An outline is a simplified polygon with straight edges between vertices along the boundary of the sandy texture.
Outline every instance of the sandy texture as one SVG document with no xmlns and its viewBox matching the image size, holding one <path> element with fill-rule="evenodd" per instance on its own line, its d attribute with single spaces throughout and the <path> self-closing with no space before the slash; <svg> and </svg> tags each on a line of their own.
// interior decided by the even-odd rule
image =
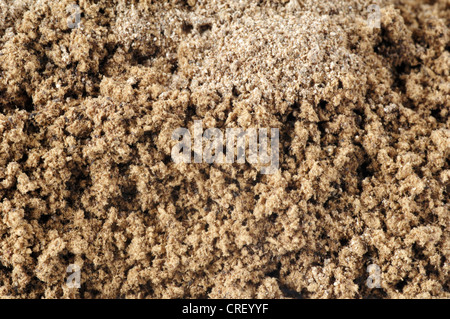
<svg viewBox="0 0 450 319">
<path fill-rule="evenodd" d="M 168 2 L 80 1 L 81 26 L 68 29 L 66 8 L 72 1 L 0 1 L 0 297 L 7 298 L 347 298 L 450 297 L 450 221 L 449 204 L 450 102 L 449 1 L 380 1 L 381 29 L 369 27 L 367 8 L 373 1 L 296 1 L 172 1 Z M 176 164 L 171 160 L 172 132 L 177 127 L 192 128 L 194 120 L 203 120 L 203 127 L 280 128 L 280 169 L 274 175 L 261 175 L 257 166 L 249 164 Z M 68 264 L 81 266 L 81 289 L 66 287 Z M 366 285 L 368 265 L 377 265 L 381 271 L 381 288 L 371 288 Z"/>
</svg>

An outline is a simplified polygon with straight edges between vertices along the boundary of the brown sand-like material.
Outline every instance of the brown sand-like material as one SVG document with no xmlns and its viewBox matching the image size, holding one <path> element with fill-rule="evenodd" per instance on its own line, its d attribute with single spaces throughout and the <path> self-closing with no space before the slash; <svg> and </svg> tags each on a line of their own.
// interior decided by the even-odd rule
<svg viewBox="0 0 450 319">
<path fill-rule="evenodd" d="M 0 1 L 0 298 L 283 298 L 347 298 L 450 297 L 450 223 L 449 202 L 450 102 L 449 1 L 379 1 L 381 29 L 369 27 L 367 9 L 373 1 L 358 0 L 226 1 L 174 1 L 166 2 L 80 1 L 81 26 L 68 29 L 66 7 L 74 1 Z M 248 164 L 175 164 L 171 159 L 172 131 L 179 126 L 191 129 L 195 120 L 203 120 L 203 128 L 280 128 L 280 169 L 274 175 L 261 175 L 258 166 Z M 69 288 L 66 283 L 70 263 L 81 266 L 81 288 Z M 381 272 L 381 288 L 367 286 L 369 264 L 378 266 Z"/>
</svg>

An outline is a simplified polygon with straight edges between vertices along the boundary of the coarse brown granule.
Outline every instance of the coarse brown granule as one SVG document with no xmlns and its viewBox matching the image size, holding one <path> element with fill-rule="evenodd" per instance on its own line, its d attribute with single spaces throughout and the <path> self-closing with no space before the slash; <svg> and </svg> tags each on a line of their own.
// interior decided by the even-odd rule
<svg viewBox="0 0 450 319">
<path fill-rule="evenodd" d="M 0 0 L 0 298 L 423 298 L 450 298 L 450 211 L 449 207 L 450 169 L 450 90 L 449 1 L 368 0 L 186 1 L 77 1 L 82 14 L 79 28 L 69 29 L 67 7 L 76 1 Z M 256 164 L 176 164 L 171 160 L 172 132 L 178 127 L 192 128 L 195 120 L 203 120 L 203 128 L 280 128 L 280 169 L 273 175 L 261 175 Z M 81 267 L 81 289 L 69 288 L 66 283 L 70 263 Z M 371 288 L 368 284 L 370 264 L 380 268 L 381 288 Z M 380 29 L 368 25 L 369 5 L 380 6 Z"/>
</svg>

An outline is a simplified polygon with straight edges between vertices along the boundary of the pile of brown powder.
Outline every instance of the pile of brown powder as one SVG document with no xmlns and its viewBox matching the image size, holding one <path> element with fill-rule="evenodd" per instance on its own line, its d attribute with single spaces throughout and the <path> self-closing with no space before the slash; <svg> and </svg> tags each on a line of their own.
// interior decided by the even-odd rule
<svg viewBox="0 0 450 319">
<path fill-rule="evenodd" d="M 450 297 L 450 158 L 450 5 L 449 1 L 290 0 L 230 1 L 222 0 L 148 1 L 101 0 L 19 1 L 0 0 L 0 298 L 413 298 Z M 264 175 L 253 164 L 176 164 L 171 160 L 172 132 L 179 127 L 193 128 L 194 120 L 203 120 L 203 128 L 280 128 L 280 168 L 276 174 Z M 81 271 L 81 288 L 67 287 L 67 266 L 77 264 Z M 73 12 L 66 8 L 77 3 L 82 21 L 76 28 L 69 28 L 68 19 Z M 369 7 L 375 3 L 380 9 L 380 28 L 371 26 Z M 369 285 L 371 264 L 378 269 L 380 288 Z"/>
</svg>

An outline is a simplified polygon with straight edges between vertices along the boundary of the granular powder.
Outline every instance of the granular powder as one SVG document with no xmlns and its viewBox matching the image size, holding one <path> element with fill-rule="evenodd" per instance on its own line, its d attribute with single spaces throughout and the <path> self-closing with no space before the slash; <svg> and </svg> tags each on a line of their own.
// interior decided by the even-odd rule
<svg viewBox="0 0 450 319">
<path fill-rule="evenodd" d="M 450 298 L 450 213 L 449 206 L 450 100 L 449 1 L 290 0 L 258 1 L 195 0 L 179 1 L 0 0 L 0 298 Z M 204 128 L 278 128 L 280 133 L 280 168 L 275 174 L 261 175 L 257 164 L 176 163 L 171 160 L 172 132 L 179 127 L 192 128 L 195 120 L 202 120 Z M 80 267 L 80 288 L 72 288 L 67 283 L 69 265 Z"/>
</svg>

